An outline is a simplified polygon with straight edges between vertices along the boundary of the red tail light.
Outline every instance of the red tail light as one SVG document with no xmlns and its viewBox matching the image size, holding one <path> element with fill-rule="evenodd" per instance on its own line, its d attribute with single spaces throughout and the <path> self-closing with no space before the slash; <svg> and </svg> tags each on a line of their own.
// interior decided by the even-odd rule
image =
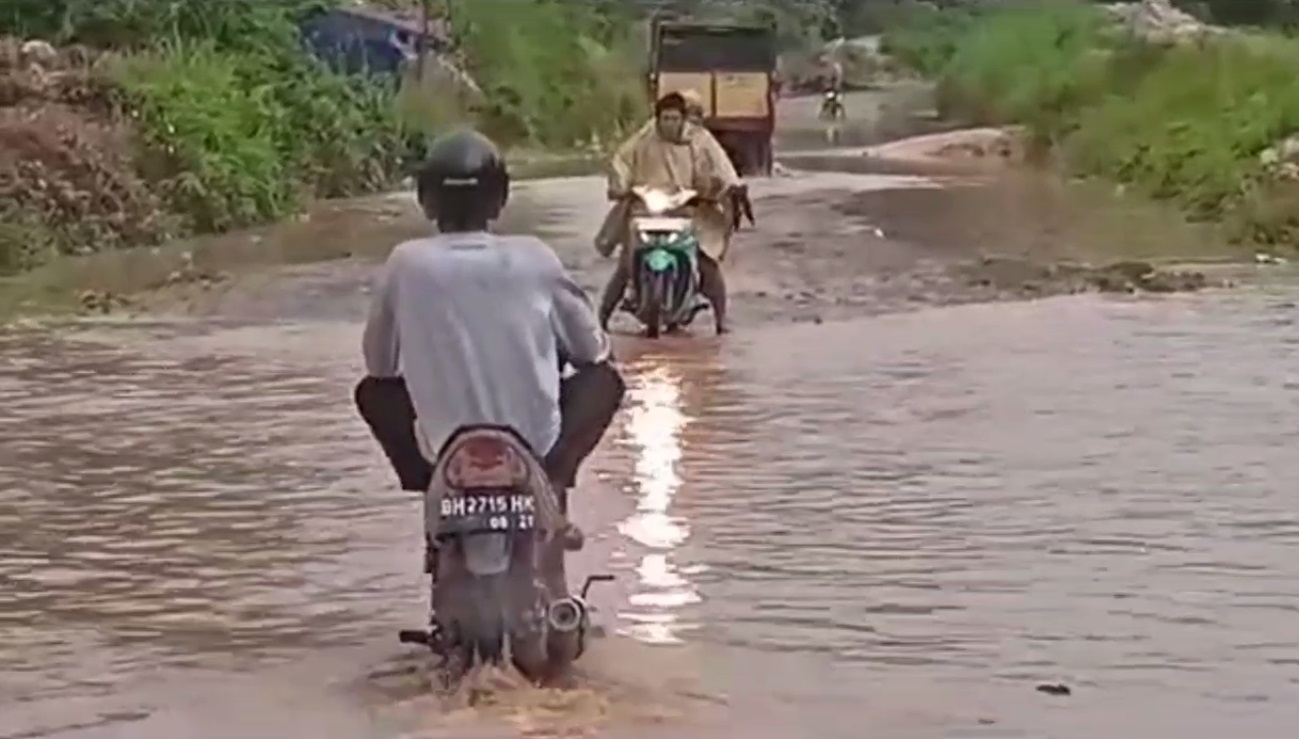
<svg viewBox="0 0 1299 739">
<path fill-rule="evenodd" d="M 507 440 L 489 432 L 480 434 L 469 434 L 455 441 L 442 465 L 444 478 L 449 487 L 461 490 L 479 488 L 514 489 L 529 484 L 529 468 L 521 453 Z"/>
</svg>

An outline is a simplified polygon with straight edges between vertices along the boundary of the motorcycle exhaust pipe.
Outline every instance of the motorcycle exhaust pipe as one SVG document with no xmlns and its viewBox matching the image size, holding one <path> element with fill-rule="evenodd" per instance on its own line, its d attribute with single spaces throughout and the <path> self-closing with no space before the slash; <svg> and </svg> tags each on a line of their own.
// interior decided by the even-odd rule
<svg viewBox="0 0 1299 739">
<path fill-rule="evenodd" d="M 550 657 L 552 669 L 563 670 L 584 653 L 586 645 L 586 633 L 589 622 L 589 609 L 584 599 L 574 596 L 568 596 L 552 602 L 547 609 L 547 619 L 549 634 L 547 640 L 547 651 Z"/>
<path fill-rule="evenodd" d="M 547 621 L 551 630 L 558 633 L 566 634 L 578 631 L 584 628 L 588 620 L 588 607 L 584 600 L 575 596 L 568 596 L 552 602 L 549 606 L 547 612 Z"/>
</svg>

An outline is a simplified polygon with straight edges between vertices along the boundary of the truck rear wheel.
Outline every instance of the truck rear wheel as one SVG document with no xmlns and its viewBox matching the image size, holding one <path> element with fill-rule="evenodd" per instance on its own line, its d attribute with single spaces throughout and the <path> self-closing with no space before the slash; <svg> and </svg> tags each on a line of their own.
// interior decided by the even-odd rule
<svg viewBox="0 0 1299 739">
<path fill-rule="evenodd" d="M 752 149 L 753 153 L 754 173 L 770 177 L 773 169 L 773 150 L 771 138 L 760 134 L 755 134 Z"/>
</svg>

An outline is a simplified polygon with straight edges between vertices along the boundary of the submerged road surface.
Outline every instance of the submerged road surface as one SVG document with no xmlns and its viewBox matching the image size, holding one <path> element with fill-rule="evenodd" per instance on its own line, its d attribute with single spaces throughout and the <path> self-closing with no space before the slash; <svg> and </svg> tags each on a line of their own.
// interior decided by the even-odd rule
<svg viewBox="0 0 1299 739">
<path fill-rule="evenodd" d="M 395 633 L 423 621 L 418 500 L 397 490 L 351 404 L 368 262 L 332 263 L 208 296 L 185 317 L 97 322 L 0 334 L 0 738 L 102 738 L 693 737 L 984 737 L 1277 739 L 1299 722 L 1299 526 L 1293 480 L 1299 479 L 1297 285 L 1284 276 L 1235 291 L 1147 300 L 1079 296 L 1027 303 L 971 304 L 989 297 L 952 276 L 946 265 L 987 246 L 934 237 L 935 205 L 965 197 L 918 178 L 798 173 L 759 184 L 761 230 L 736 246 L 737 333 L 655 341 L 618 337 L 630 384 L 628 403 L 580 483 L 578 519 L 591 536 L 573 571 L 612 570 L 619 581 L 593 595 L 611 632 L 582 663 L 581 688 L 560 694 L 495 680 L 476 708 L 436 700 L 427 689 L 427 658 L 395 641 Z M 514 209 L 516 225 L 539 225 L 592 288 L 609 268 L 589 251 L 590 224 L 600 219 L 599 183 L 580 179 L 526 184 Z M 1070 697 L 1038 693 L 1040 683 L 1067 683 Z"/>
</svg>

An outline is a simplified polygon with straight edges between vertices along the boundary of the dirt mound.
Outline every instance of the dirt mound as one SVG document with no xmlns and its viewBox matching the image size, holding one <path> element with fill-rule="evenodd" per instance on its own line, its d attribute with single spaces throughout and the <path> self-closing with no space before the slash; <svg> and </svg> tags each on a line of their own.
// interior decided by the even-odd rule
<svg viewBox="0 0 1299 739">
<path fill-rule="evenodd" d="M 997 162 L 1016 163 L 1024 161 L 1026 157 L 1023 131 L 1016 127 L 987 127 L 967 129 L 910 137 L 871 148 L 869 155 L 875 158 L 922 164 L 927 163 Z"/>
<path fill-rule="evenodd" d="M 129 117 L 120 113 L 116 91 L 103 71 L 107 60 L 83 48 L 56 49 L 44 43 L 0 37 L 0 224 L 0 271 L 11 271 L 37 265 L 56 253 L 83 253 L 157 241 L 169 232 L 158 198 L 135 170 L 135 135 Z"/>
<path fill-rule="evenodd" d="M 1190 14 L 1174 6 L 1171 0 L 1142 0 L 1138 2 L 1113 3 L 1102 6 L 1107 14 L 1133 34 L 1145 40 L 1156 43 L 1178 43 L 1196 40 L 1205 36 L 1219 33 L 1222 29 L 1206 24 Z"/>
<path fill-rule="evenodd" d="M 1214 285 L 1204 273 L 1199 271 L 1161 268 L 1145 261 L 1127 260 L 1098 266 L 1073 262 L 1037 262 L 1026 258 L 988 256 L 960 268 L 971 284 L 992 288 L 1026 297 L 1085 292 L 1120 293 L 1159 293 L 1194 292 Z"/>
</svg>

